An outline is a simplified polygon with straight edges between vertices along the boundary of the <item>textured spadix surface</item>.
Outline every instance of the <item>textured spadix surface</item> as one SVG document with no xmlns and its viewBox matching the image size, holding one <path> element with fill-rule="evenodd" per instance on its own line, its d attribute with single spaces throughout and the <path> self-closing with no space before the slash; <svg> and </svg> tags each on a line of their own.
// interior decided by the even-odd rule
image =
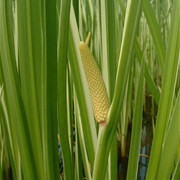
<svg viewBox="0 0 180 180">
<path fill-rule="evenodd" d="M 109 101 L 107 92 L 102 76 L 98 66 L 89 48 L 85 42 L 80 42 L 80 45 L 79 45 L 82 62 L 85 73 L 90 91 L 91 101 L 92 101 L 93 109 L 96 121 L 101 122 L 105 121 L 106 119 L 107 114 L 109 110 Z"/>
</svg>

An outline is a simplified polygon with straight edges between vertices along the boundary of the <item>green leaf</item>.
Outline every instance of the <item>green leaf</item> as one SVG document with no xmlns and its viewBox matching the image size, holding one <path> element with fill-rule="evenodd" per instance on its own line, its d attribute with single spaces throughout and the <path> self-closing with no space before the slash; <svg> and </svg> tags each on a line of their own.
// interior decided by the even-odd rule
<svg viewBox="0 0 180 180">
<path fill-rule="evenodd" d="M 45 155 L 46 175 L 47 179 L 58 179 L 59 177 L 58 161 L 57 138 L 58 127 L 57 112 L 57 32 L 56 11 L 56 0 L 46 0 L 45 3 L 45 31 L 46 53 L 46 58 L 45 56 L 46 62 L 46 87 L 45 91 L 46 93 L 45 100 L 46 110 L 44 126 L 45 130 L 45 137 L 44 141 L 45 145 Z"/>
<path fill-rule="evenodd" d="M 164 179 L 170 179 L 173 167 L 173 164 L 175 160 L 177 148 L 178 145 L 179 147 L 179 141 L 180 135 L 178 130 L 177 127 L 179 127 L 179 123 L 180 113 L 179 109 L 180 105 L 180 90 L 173 110 L 172 117 L 170 120 L 170 123 L 164 136 L 163 145 L 164 143 L 161 154 L 160 167 L 158 173 L 158 178 L 159 180 Z"/>
<path fill-rule="evenodd" d="M 41 126 L 42 122 L 40 120 L 40 114 L 38 110 L 37 89 L 40 89 L 40 83 L 36 82 L 38 79 L 40 82 L 40 77 L 41 73 L 35 73 L 35 67 L 40 66 L 39 64 L 42 60 L 42 54 L 41 50 L 42 46 L 41 41 L 41 16 L 39 5 L 40 1 L 36 1 L 36 3 L 32 0 L 31 2 L 25 1 L 17 1 L 17 9 L 23 9 L 17 12 L 18 28 L 18 51 L 19 59 L 18 59 L 20 71 L 21 89 L 25 111 L 26 115 L 31 138 L 31 142 L 33 142 L 33 152 L 35 157 L 36 167 L 38 171 L 39 178 L 44 178 L 44 166 L 41 165 L 44 164 L 42 144 L 42 131 Z M 37 8 L 31 8 L 35 3 Z"/>
<path fill-rule="evenodd" d="M 120 58 L 118 68 L 116 79 L 116 83 L 115 88 L 114 95 L 112 103 L 109 114 L 108 115 L 108 121 L 106 127 L 100 127 L 100 131 L 98 139 L 98 147 L 95 159 L 95 163 L 93 171 L 93 178 L 97 180 L 100 176 L 103 180 L 104 179 L 106 170 L 106 166 L 110 148 L 111 146 L 112 141 L 114 137 L 118 122 L 117 116 L 122 107 L 124 94 L 128 75 L 129 69 L 130 69 L 132 53 L 133 53 L 132 49 L 133 47 L 139 21 L 139 17 L 141 10 L 141 1 L 128 1 L 127 9 L 126 14 L 125 21 L 124 30 L 121 48 L 120 54 Z"/>
<path fill-rule="evenodd" d="M 137 179 L 138 168 L 139 160 L 139 156 L 141 140 L 142 119 L 143 101 L 144 93 L 143 95 L 144 80 L 143 82 L 144 76 L 144 69 L 145 63 L 146 62 L 142 61 L 141 68 L 140 72 L 138 85 L 136 93 L 136 97 L 134 113 L 133 117 L 132 126 L 131 141 L 130 146 L 129 161 L 127 173 L 127 179 L 131 180 L 135 179 L 133 180 Z"/>
<path fill-rule="evenodd" d="M 79 41 L 80 43 L 77 26 L 75 19 L 75 16 L 73 11 L 71 11 L 70 22 L 70 27 L 69 44 L 68 57 L 72 75 L 72 79 L 74 83 L 74 86 L 80 111 L 82 127 L 83 127 L 83 133 L 86 140 L 85 142 L 89 160 L 91 167 L 93 167 L 97 140 L 97 133 L 94 119 L 91 105 L 89 91 L 87 83 L 83 69 L 80 55 L 79 46 Z"/>
<path fill-rule="evenodd" d="M 58 43 L 58 107 L 59 127 L 60 141 L 62 149 L 63 156 L 64 170 L 64 175 L 66 179 L 74 179 L 74 175 L 73 171 L 74 171 L 72 162 L 72 158 L 69 144 L 68 129 L 67 108 L 67 88 L 66 90 L 67 82 L 67 53 L 68 44 L 69 26 L 70 8 L 71 0 L 61 1 L 60 17 L 59 20 L 59 29 L 58 36 L 59 34 Z"/>
</svg>

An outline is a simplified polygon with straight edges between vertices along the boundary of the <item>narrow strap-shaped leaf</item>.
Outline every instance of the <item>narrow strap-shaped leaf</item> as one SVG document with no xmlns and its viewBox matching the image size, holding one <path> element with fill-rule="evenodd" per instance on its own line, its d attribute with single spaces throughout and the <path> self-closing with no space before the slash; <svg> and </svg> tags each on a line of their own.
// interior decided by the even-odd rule
<svg viewBox="0 0 180 180">
<path fill-rule="evenodd" d="M 27 118 L 28 125 L 30 132 L 31 141 L 33 142 L 33 152 L 35 157 L 36 164 L 36 168 L 39 172 L 38 174 L 39 178 L 44 178 L 44 166 L 40 165 L 44 163 L 43 157 L 42 138 L 42 131 L 41 126 L 42 122 L 40 120 L 40 115 L 38 110 L 37 91 L 41 85 L 36 83 L 36 80 L 40 80 L 38 75 L 41 75 L 41 73 L 35 73 L 35 66 L 37 69 L 37 64 L 42 61 L 41 53 L 41 31 L 40 22 L 41 18 L 39 10 L 39 1 L 35 1 L 37 2 L 36 8 L 31 8 L 34 3 L 34 0 L 30 1 L 23 1 L 19 0 L 17 3 L 17 10 L 18 28 L 18 48 L 20 76 L 21 84 L 21 90 L 23 98 L 23 101 Z"/>
<path fill-rule="evenodd" d="M 95 123 L 93 120 L 94 119 L 92 109 L 93 108 L 89 107 L 90 101 L 91 100 L 87 98 L 90 96 L 89 93 L 87 84 L 83 70 L 79 49 L 79 41 L 80 43 L 77 26 L 74 13 L 73 8 L 71 8 L 70 23 L 69 47 L 68 53 L 68 57 L 71 70 L 72 74 L 72 80 L 73 80 L 79 106 L 81 117 L 81 121 L 83 129 L 84 136 L 86 136 L 86 141 L 85 141 L 89 159 L 91 167 L 93 167 L 96 146 L 97 140 L 97 135 Z"/>
<path fill-rule="evenodd" d="M 100 132 L 98 141 L 98 147 L 95 159 L 95 162 L 93 172 L 93 177 L 95 180 L 100 178 L 104 179 L 106 171 L 106 166 L 111 145 L 113 139 L 115 134 L 118 122 L 117 116 L 118 112 L 122 109 L 123 101 L 128 74 L 130 67 L 131 63 L 132 51 L 139 21 L 139 18 L 141 10 L 141 1 L 131 0 L 129 1 L 128 1 L 126 14 L 125 21 L 124 30 L 121 48 L 120 55 L 119 63 L 116 77 L 116 81 L 114 94 L 112 103 L 108 117 L 109 122 L 108 123 L 105 128 L 103 126 L 100 130 Z"/>
<path fill-rule="evenodd" d="M 54 179 L 59 179 L 58 156 L 57 143 L 58 145 L 57 136 L 58 130 L 57 109 L 57 36 L 56 5 L 56 0 L 45 0 L 45 18 L 46 32 L 45 36 L 46 48 L 46 81 L 46 114 L 47 112 L 45 119 L 45 142 L 46 172 L 46 178 L 49 179 L 56 180 Z"/>
<path fill-rule="evenodd" d="M 64 175 L 66 179 L 74 179 L 74 175 L 73 170 L 74 172 L 72 161 L 72 157 L 70 152 L 68 132 L 68 128 L 67 109 L 67 88 L 66 90 L 67 83 L 66 85 L 67 79 L 66 75 L 67 73 L 67 58 L 68 60 L 67 51 L 68 45 L 69 25 L 70 10 L 71 0 L 67 0 L 65 1 L 61 1 L 60 13 L 59 24 L 59 30 L 58 37 L 59 35 L 58 42 L 58 107 L 59 127 L 60 141 L 62 149 L 64 166 Z"/>
<path fill-rule="evenodd" d="M 133 117 L 132 126 L 131 141 L 130 145 L 129 162 L 131 163 L 128 163 L 127 180 L 133 180 L 137 179 L 138 169 L 139 160 L 139 156 L 141 140 L 142 119 L 143 101 L 143 90 L 144 82 L 143 84 L 144 74 L 144 69 L 145 63 L 146 62 L 142 61 L 140 74 L 139 75 L 139 79 L 137 91 L 136 95 L 136 99 L 134 113 Z"/>
<path fill-rule="evenodd" d="M 173 163 L 174 163 L 177 150 L 177 146 L 179 146 L 179 141 L 178 143 L 180 136 L 179 132 L 180 128 L 180 122 L 179 124 L 180 113 L 179 109 L 180 105 L 180 91 L 179 91 L 174 108 L 171 120 L 170 119 L 170 123 L 166 133 L 165 132 L 164 140 L 164 144 L 163 146 L 161 159 L 160 163 L 160 167 L 158 173 L 158 180 L 167 179 L 165 178 L 170 179 L 173 167 Z"/>
</svg>

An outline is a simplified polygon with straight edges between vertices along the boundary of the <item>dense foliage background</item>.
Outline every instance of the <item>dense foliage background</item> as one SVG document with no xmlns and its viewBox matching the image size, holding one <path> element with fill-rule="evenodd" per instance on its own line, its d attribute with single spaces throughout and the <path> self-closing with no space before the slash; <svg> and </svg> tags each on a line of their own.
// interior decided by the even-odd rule
<svg viewBox="0 0 180 180">
<path fill-rule="evenodd" d="M 0 179 L 24 179 L 28 180 L 38 179 L 47 180 L 64 179 L 127 179 L 180 179 L 180 173 L 180 85 L 180 0 L 174 0 L 92 0 L 5 0 L 0 0 Z M 101 126 L 95 121 L 87 82 L 82 65 L 79 49 L 80 40 L 85 42 L 88 32 L 91 32 L 90 48 L 101 71 L 108 93 L 111 105 L 107 118 L 106 126 Z M 58 140 L 61 145 L 62 157 L 58 157 Z M 63 160 L 63 171 L 59 166 L 59 158 Z"/>
</svg>

